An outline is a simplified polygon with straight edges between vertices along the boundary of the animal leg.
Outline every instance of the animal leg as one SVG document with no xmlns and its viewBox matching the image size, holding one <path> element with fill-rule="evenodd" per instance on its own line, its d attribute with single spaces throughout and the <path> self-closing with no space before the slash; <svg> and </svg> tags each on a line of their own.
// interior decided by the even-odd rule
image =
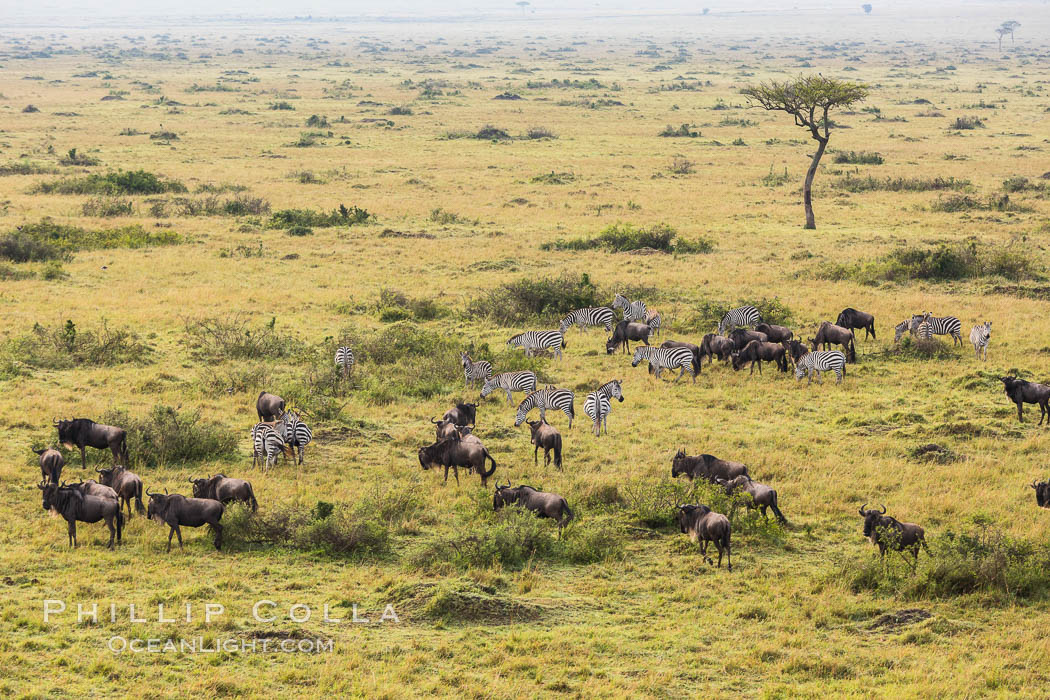
<svg viewBox="0 0 1050 700">
<path fill-rule="evenodd" d="M 82 457 L 82 469 L 86 469 L 86 451 L 84 446 L 81 446 L 80 449 Z"/>
<path fill-rule="evenodd" d="M 680 370 L 680 373 L 673 383 L 677 384 L 679 380 L 683 377 L 685 372 L 685 368 L 683 364 Z"/>
<path fill-rule="evenodd" d="M 217 550 L 221 550 L 221 547 L 223 535 L 223 527 L 220 523 L 216 522 L 212 527 L 216 532 L 216 536 L 214 544 Z"/>
<path fill-rule="evenodd" d="M 116 532 L 116 528 L 114 527 L 113 518 L 111 517 L 106 519 L 106 523 L 108 528 L 110 532 L 110 538 L 107 549 L 113 549 L 114 545 L 114 541 Z"/>
<path fill-rule="evenodd" d="M 76 531 L 75 522 L 68 522 L 67 527 L 69 543 L 71 548 L 76 548 Z"/>
<path fill-rule="evenodd" d="M 1021 401 L 1017 401 L 1018 416 L 1019 422 L 1023 422 L 1022 402 Z"/>
<path fill-rule="evenodd" d="M 169 533 L 169 537 L 167 549 L 166 551 L 170 553 L 172 538 L 175 533 L 175 529 L 176 528 L 172 527 Z M 181 541 L 181 536 L 180 538 L 180 543 Z"/>
<path fill-rule="evenodd" d="M 536 443 L 534 451 L 534 466 L 538 465 L 538 453 L 539 445 Z M 545 467 L 547 462 L 547 452 L 545 449 Z"/>
<path fill-rule="evenodd" d="M 453 465 L 455 466 L 452 467 L 454 476 L 457 486 L 459 486 L 458 471 L 458 466 Z"/>
</svg>

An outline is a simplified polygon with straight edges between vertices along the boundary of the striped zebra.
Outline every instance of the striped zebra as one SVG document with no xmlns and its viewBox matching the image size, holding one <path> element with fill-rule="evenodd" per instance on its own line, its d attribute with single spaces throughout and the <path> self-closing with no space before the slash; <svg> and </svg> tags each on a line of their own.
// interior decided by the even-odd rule
<svg viewBox="0 0 1050 700">
<path fill-rule="evenodd" d="M 647 311 L 645 303 L 641 300 L 632 302 L 621 294 L 617 293 L 614 298 L 612 309 L 619 309 L 623 311 L 623 320 L 644 322 L 647 316 Z"/>
<path fill-rule="evenodd" d="M 355 363 L 355 358 L 352 349 L 347 346 L 341 346 L 336 349 L 335 356 L 335 363 L 342 371 L 344 377 L 347 377 L 352 367 Z"/>
<path fill-rule="evenodd" d="M 251 433 L 253 444 L 253 467 L 261 462 L 266 469 L 272 464 L 276 466 L 277 455 L 284 453 L 287 459 L 287 453 L 284 439 L 279 431 L 275 427 L 276 423 L 266 423 L 262 422 L 257 424 L 252 428 Z"/>
<path fill-rule="evenodd" d="M 481 395 L 483 399 L 497 389 L 502 389 L 506 391 L 508 404 L 512 404 L 512 392 L 517 391 L 530 393 L 536 390 L 537 380 L 535 373 L 530 370 L 501 373 L 496 375 L 485 381 L 481 391 Z"/>
<path fill-rule="evenodd" d="M 588 307 L 574 310 L 560 320 L 560 331 L 564 334 L 571 325 L 577 325 L 581 333 L 586 326 L 603 326 L 607 332 L 611 331 L 614 320 L 614 310 L 608 307 Z"/>
<path fill-rule="evenodd" d="M 759 312 L 756 307 L 748 305 L 728 311 L 722 318 L 718 326 L 717 334 L 722 335 L 738 327 L 745 326 L 753 326 L 760 322 L 761 318 Z"/>
<path fill-rule="evenodd" d="M 991 322 L 987 321 L 982 324 L 975 326 L 971 330 L 969 338 L 974 347 L 977 359 L 982 359 L 982 350 L 983 352 L 983 359 L 987 361 L 987 347 L 990 341 L 991 329 Z"/>
<path fill-rule="evenodd" d="M 841 383 L 845 372 L 846 359 L 844 354 L 836 349 L 831 351 L 810 351 L 803 355 L 796 363 L 795 376 L 799 381 L 805 373 L 807 380 L 807 385 L 811 383 L 813 373 L 817 374 L 819 383 L 823 384 L 823 372 L 834 371 L 837 377 L 837 383 Z"/>
<path fill-rule="evenodd" d="M 650 337 L 654 337 L 661 334 L 662 318 L 659 312 L 650 309 L 647 313 L 646 322 L 650 329 Z"/>
<path fill-rule="evenodd" d="M 531 355 L 536 351 L 546 349 L 552 350 L 557 358 L 562 358 L 562 349 L 566 347 L 563 332 L 556 330 L 547 330 L 545 331 L 528 331 L 518 334 L 507 341 L 507 346 L 523 347 L 527 355 Z"/>
<path fill-rule="evenodd" d="M 464 372 L 465 382 L 468 387 L 473 386 L 476 380 L 480 380 L 483 384 L 492 378 L 492 368 L 490 362 L 482 360 L 474 362 L 466 352 L 461 352 L 461 362 Z"/>
<path fill-rule="evenodd" d="M 894 327 L 895 332 L 894 343 L 899 343 L 904 334 L 912 330 L 911 321 L 905 319 Z"/>
<path fill-rule="evenodd" d="M 918 339 L 926 341 L 932 340 L 933 334 L 933 326 L 929 321 L 927 316 L 916 325 L 914 333 Z"/>
<path fill-rule="evenodd" d="M 539 408 L 541 421 L 545 421 L 545 413 L 547 409 L 564 411 L 569 420 L 569 430 L 574 418 L 574 393 L 566 389 L 558 389 L 548 384 L 547 388 L 535 391 L 526 396 L 517 409 L 515 427 L 520 426 L 526 419 L 529 412 L 534 408 Z"/>
<path fill-rule="evenodd" d="M 282 417 L 279 422 L 282 428 L 281 432 L 285 443 L 291 448 L 298 449 L 298 464 L 302 465 L 305 447 L 312 441 L 312 431 L 295 411 L 287 411 Z"/>
<path fill-rule="evenodd" d="M 923 312 L 924 320 L 930 324 L 933 335 L 948 335 L 952 337 L 953 341 L 953 346 L 957 343 L 962 346 L 961 327 L 961 323 L 958 318 L 950 316 L 946 317 L 932 317 L 929 312 Z"/>
<path fill-rule="evenodd" d="M 586 415 L 592 419 L 595 435 L 600 437 L 602 425 L 607 433 L 607 417 L 611 410 L 611 399 L 616 398 L 619 402 L 623 401 L 621 380 L 613 380 L 601 386 L 586 397 L 584 408 Z"/>
<path fill-rule="evenodd" d="M 698 368 L 694 367 L 692 350 L 687 347 L 679 347 L 659 348 L 648 346 L 638 346 L 635 351 L 631 367 L 636 367 L 643 360 L 648 360 L 652 371 L 658 380 L 663 369 L 681 368 L 679 376 L 675 379 L 676 383 L 681 379 L 685 372 L 689 372 L 695 384 Z"/>
</svg>

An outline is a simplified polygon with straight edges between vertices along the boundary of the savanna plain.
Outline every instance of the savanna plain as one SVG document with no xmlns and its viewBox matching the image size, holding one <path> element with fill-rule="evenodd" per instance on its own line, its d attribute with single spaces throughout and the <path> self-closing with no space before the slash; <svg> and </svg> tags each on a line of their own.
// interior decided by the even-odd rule
<svg viewBox="0 0 1050 700">
<path fill-rule="evenodd" d="M 998 379 L 1008 373 L 1041 382 L 1050 375 L 1048 47 L 1036 36 L 919 41 L 728 37 L 699 25 L 656 32 L 545 31 L 526 23 L 505 27 L 353 26 L 319 23 L 0 33 L 0 482 L 0 690 L 6 697 L 366 696 L 885 696 L 1043 696 L 1049 680 L 1047 517 L 1028 484 L 1046 476 L 1047 434 L 1030 405 L 1021 424 Z M 804 339 L 848 305 L 875 314 L 878 339 L 860 337 L 843 383 L 806 384 L 765 365 L 762 375 L 706 362 L 696 382 L 656 379 L 622 353 L 606 354 L 604 330 L 568 331 L 564 359 L 524 357 L 505 342 L 521 330 L 553 328 L 572 307 L 610 304 L 618 291 L 661 311 L 664 337 L 699 343 L 725 310 L 748 302 Z M 126 426 L 132 467 L 150 490 L 189 493 L 188 478 L 223 473 L 252 481 L 260 511 L 228 506 L 224 550 L 216 551 L 206 530 L 184 528 L 185 548 L 166 552 L 167 528 L 136 513 L 113 552 L 103 525 L 79 525 L 80 547 L 68 548 L 64 521 L 42 510 L 34 449 L 57 443 L 53 418 L 87 417 Z M 499 465 L 487 488 L 461 470 L 458 485 L 420 467 L 416 451 L 435 437 L 430 419 L 479 392 L 464 385 L 459 352 L 576 392 L 576 422 L 548 413 L 564 439 L 564 468 L 533 464 L 529 434 L 499 392 L 479 401 L 476 431 Z M 814 188 L 817 230 L 803 230 L 801 184 L 814 142 L 787 115 L 749 108 L 741 88 L 816 73 L 868 84 L 868 99 L 836 114 Z M 252 467 L 249 437 L 259 391 L 274 391 L 303 412 L 315 435 L 301 466 Z M 670 479 L 677 449 L 746 462 L 754 478 L 776 488 L 787 525 L 767 521 L 712 485 Z M 110 637 L 333 639 L 326 653 L 111 653 Z M 673 522 L 676 504 L 706 503 L 733 516 L 733 570 L 709 566 Z M 880 557 L 861 532 L 865 502 L 925 528 L 930 547 L 914 570 L 902 555 Z M 577 516 L 559 540 L 555 525 L 514 509 L 492 512 L 492 481 L 525 483 L 564 495 Z M 964 343 L 893 341 L 894 324 L 924 310 L 962 320 Z M 597 439 L 582 409 L 587 391 L 620 378 L 624 395 Z M 89 449 L 87 470 L 70 451 L 63 480 L 87 479 L 111 457 Z M 993 322 L 987 362 L 977 360 L 965 336 L 984 320 Z M 338 345 L 352 346 L 358 362 L 345 379 L 331 360 Z M 259 599 L 276 602 L 276 622 L 256 622 L 250 607 Z M 191 621 L 158 622 L 156 606 L 195 612 Z M 76 623 L 75 604 L 100 605 L 100 621 Z M 70 611 L 44 623 L 43 600 L 65 600 Z M 204 603 L 224 603 L 226 615 L 205 624 Z M 301 624 L 287 614 L 299 602 L 314 612 Z M 388 603 L 400 620 L 378 622 Z M 129 622 L 129 603 L 148 621 Z"/>
</svg>

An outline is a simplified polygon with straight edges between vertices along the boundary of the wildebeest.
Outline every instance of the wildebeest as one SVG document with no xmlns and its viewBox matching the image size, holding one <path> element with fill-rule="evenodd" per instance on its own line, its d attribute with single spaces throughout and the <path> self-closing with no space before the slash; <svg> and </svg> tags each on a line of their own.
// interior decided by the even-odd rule
<svg viewBox="0 0 1050 700">
<path fill-rule="evenodd" d="M 713 333 L 708 333 L 703 338 L 700 347 L 700 357 L 709 357 L 712 363 L 715 357 L 723 361 L 729 359 L 734 347 L 733 343 L 729 338 Z"/>
<path fill-rule="evenodd" d="M 623 346 L 625 352 L 630 352 L 629 341 L 642 341 L 645 345 L 649 345 L 648 339 L 651 331 L 651 327 L 645 323 L 640 323 L 623 320 L 618 323 L 614 328 L 612 337 L 607 341 L 606 346 L 607 354 L 611 354 L 618 348 Z"/>
<path fill-rule="evenodd" d="M 476 421 L 476 410 L 479 403 L 458 403 L 452 408 L 446 411 L 442 420 L 454 422 L 452 423 L 458 426 L 475 425 Z"/>
<path fill-rule="evenodd" d="M 143 486 L 140 478 L 122 466 L 118 465 L 110 468 L 96 469 L 100 476 L 100 482 L 104 485 L 111 487 L 117 494 L 122 507 L 127 505 L 129 520 L 131 516 L 131 504 L 134 499 L 136 512 L 142 513 L 144 509 L 142 500 Z"/>
<path fill-rule="evenodd" d="M 259 394 L 256 405 L 258 417 L 260 422 L 269 421 L 275 421 L 283 415 L 285 411 L 285 400 L 277 395 L 263 391 Z"/>
<path fill-rule="evenodd" d="M 741 350 L 732 354 L 732 365 L 734 370 L 739 370 L 746 362 L 750 362 L 750 374 L 752 374 L 757 363 L 761 375 L 762 370 L 761 365 L 762 361 L 774 361 L 781 372 L 787 372 L 787 362 L 785 356 L 786 350 L 782 345 L 770 342 L 751 341 Z"/>
<path fill-rule="evenodd" d="M 545 467 L 551 462 L 551 454 L 552 450 L 555 468 L 562 469 L 562 439 L 557 429 L 542 420 L 537 421 L 527 421 L 531 431 L 531 441 L 534 446 L 534 466 L 538 461 L 538 449 L 543 448 L 545 452 Z"/>
<path fill-rule="evenodd" d="M 253 513 L 257 511 L 258 505 L 251 483 L 245 480 L 227 477 L 222 474 L 217 474 L 209 478 L 189 479 L 192 485 L 192 494 L 194 498 L 216 500 L 224 504 L 234 501 L 240 501 L 250 506 Z"/>
<path fill-rule="evenodd" d="M 728 571 L 732 572 L 731 553 L 731 528 L 729 520 L 724 515 L 713 512 L 707 505 L 686 505 L 679 506 L 677 516 L 682 533 L 689 534 L 690 538 L 699 543 L 702 556 L 707 563 L 714 564 L 713 560 L 706 555 L 708 542 L 714 542 L 719 552 L 718 566 L 720 569 L 723 555 L 727 556 L 728 566 Z"/>
<path fill-rule="evenodd" d="M 733 351 L 741 351 L 750 341 L 768 342 L 768 336 L 764 333 L 756 331 L 739 328 L 729 333 L 728 337 L 733 344 Z"/>
<path fill-rule="evenodd" d="M 1033 481 L 1030 486 L 1034 489 L 1038 506 L 1044 508 L 1050 508 L 1050 480 L 1046 481 L 1038 482 Z"/>
<path fill-rule="evenodd" d="M 458 486 L 458 468 L 463 467 L 476 472 L 480 475 L 483 487 L 487 483 L 487 478 L 493 474 L 497 464 L 486 448 L 478 442 L 461 440 L 457 437 L 440 440 L 432 445 L 421 447 L 418 454 L 420 464 L 424 470 L 428 470 L 432 467 L 444 467 L 444 482 L 447 483 L 448 470 L 451 466 Z M 486 458 L 491 462 L 492 466 L 487 473 L 484 468 Z"/>
<path fill-rule="evenodd" d="M 457 426 L 452 421 L 443 419 L 439 420 L 436 420 L 432 418 L 431 423 L 435 425 L 436 439 L 439 440 L 453 437 L 458 433 Z"/>
<path fill-rule="evenodd" d="M 1005 394 L 1014 401 L 1017 407 L 1019 422 L 1023 422 L 1022 403 L 1038 404 L 1041 411 L 1039 425 L 1041 425 L 1045 416 L 1050 427 L 1050 390 L 1050 386 L 1026 381 L 1013 376 L 999 377 L 1004 385 Z"/>
<path fill-rule="evenodd" d="M 784 345 L 786 351 L 786 355 L 790 358 L 793 365 L 796 365 L 799 359 L 809 351 L 807 347 L 799 340 L 794 339 L 786 342 Z"/>
<path fill-rule="evenodd" d="M 920 546 L 928 552 L 923 528 L 917 524 L 901 522 L 894 518 L 886 515 L 886 508 L 882 505 L 882 510 L 866 509 L 866 504 L 860 508 L 859 513 L 864 520 L 864 536 L 869 538 L 871 542 L 879 547 L 880 556 L 884 556 L 887 549 L 895 551 L 911 551 L 917 563 L 918 554 Z"/>
<path fill-rule="evenodd" d="M 89 419 L 81 418 L 72 420 L 52 421 L 58 432 L 58 441 L 68 449 L 80 448 L 82 458 L 82 468 L 86 468 L 86 460 L 85 449 L 88 446 L 99 449 L 109 448 L 112 452 L 115 463 L 127 465 L 128 461 L 126 431 L 120 427 L 99 424 Z"/>
<path fill-rule="evenodd" d="M 768 342 L 777 343 L 784 343 L 790 341 L 793 337 L 793 331 L 784 326 L 770 324 L 762 322 L 756 325 L 754 331 L 765 333 L 768 338 Z"/>
<path fill-rule="evenodd" d="M 83 495 L 89 495 L 109 499 L 115 501 L 119 500 L 116 491 L 110 487 L 89 479 L 84 482 L 71 483 L 67 486 L 79 488 Z"/>
<path fill-rule="evenodd" d="M 838 326 L 827 321 L 823 321 L 818 329 L 814 338 L 810 339 L 811 349 L 816 352 L 822 344 L 824 350 L 828 350 L 832 344 L 837 344 L 843 347 L 848 362 L 856 362 L 854 335 L 852 330 Z"/>
<path fill-rule="evenodd" d="M 764 484 L 753 481 L 748 476 L 739 476 L 731 480 L 717 479 L 717 482 L 725 487 L 727 494 L 732 494 L 735 490 L 741 489 L 750 495 L 750 501 L 747 505 L 748 509 L 756 508 L 760 510 L 764 519 L 767 519 L 767 508 L 771 508 L 776 518 L 782 523 L 787 524 L 786 519 L 778 508 L 778 498 L 776 490 Z"/>
<path fill-rule="evenodd" d="M 691 480 L 698 478 L 703 478 L 714 483 L 718 477 L 728 481 L 742 475 L 749 476 L 746 464 L 720 459 L 709 454 L 703 454 L 696 456 L 687 456 L 684 450 L 680 449 L 674 457 L 672 465 L 672 477 L 676 478 L 684 473 Z"/>
<path fill-rule="evenodd" d="M 223 528 L 220 522 L 225 506 L 217 500 L 202 498 L 188 498 L 180 494 L 167 494 L 151 493 L 147 490 L 150 500 L 147 512 L 147 517 L 167 524 L 170 528 L 167 550 L 170 553 L 172 536 L 177 534 L 180 550 L 183 546 L 183 539 L 181 533 L 181 526 L 198 527 L 208 524 L 216 534 L 214 544 L 216 550 L 221 550 Z"/>
<path fill-rule="evenodd" d="M 56 449 L 48 447 L 40 450 L 33 450 L 39 457 L 39 463 L 43 478 L 53 483 L 59 483 L 60 475 L 65 463 L 61 453 Z"/>
<path fill-rule="evenodd" d="M 701 368 L 701 351 L 699 346 L 691 343 L 681 341 L 667 340 L 662 343 L 660 347 L 663 348 L 684 347 L 690 349 L 693 355 L 693 363 L 695 372 L 700 374 Z M 650 372 L 652 372 L 652 367 L 650 364 Z"/>
<path fill-rule="evenodd" d="M 499 510 L 507 505 L 518 505 L 537 514 L 541 518 L 550 518 L 556 520 L 558 526 L 559 538 L 563 527 L 573 519 L 574 515 L 564 498 L 558 494 L 539 491 L 530 486 L 524 485 L 512 488 L 509 482 L 505 487 L 496 484 L 493 503 L 494 510 Z"/>
<path fill-rule="evenodd" d="M 877 340 L 874 323 L 875 320 L 874 315 L 848 307 L 841 312 L 838 316 L 835 325 L 851 330 L 864 328 L 865 332 L 865 340 L 870 335 L 873 340 Z"/>
<path fill-rule="evenodd" d="M 45 484 L 43 480 L 38 486 L 43 492 L 42 506 L 45 511 L 53 508 L 67 521 L 69 543 L 74 549 L 77 545 L 76 522 L 94 523 L 104 520 L 110 532 L 108 548 L 113 549 L 115 537 L 118 544 L 121 540 L 124 519 L 117 500 L 82 494 L 81 488 L 56 484 Z"/>
</svg>

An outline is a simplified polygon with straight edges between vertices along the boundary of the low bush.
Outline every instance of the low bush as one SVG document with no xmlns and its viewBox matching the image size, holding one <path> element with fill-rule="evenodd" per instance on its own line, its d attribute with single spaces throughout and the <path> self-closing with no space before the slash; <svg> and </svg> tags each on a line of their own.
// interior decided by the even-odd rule
<svg viewBox="0 0 1050 700">
<path fill-rule="evenodd" d="M 390 528 L 366 508 L 351 504 L 319 501 L 311 507 L 299 502 L 272 505 L 254 514 L 245 509 L 235 509 L 224 521 L 225 533 L 231 542 L 246 546 L 261 545 L 324 553 L 331 556 L 344 556 L 360 554 L 383 554 L 390 550 Z"/>
<path fill-rule="evenodd" d="M 290 228 L 294 226 L 314 227 L 319 228 L 350 226 L 367 223 L 375 219 L 374 215 L 363 209 L 356 206 L 347 207 L 341 204 L 337 209 L 327 212 L 308 209 L 287 209 L 274 212 L 267 225 L 268 228 Z"/>
<path fill-rule="evenodd" d="M 22 159 L 2 164 L 0 164 L 0 176 L 21 175 L 54 174 L 58 172 L 58 169 L 51 166 L 38 163 L 26 159 Z"/>
<path fill-rule="evenodd" d="M 693 138 L 701 136 L 701 132 L 693 129 L 693 125 L 683 123 L 678 127 L 668 124 L 662 131 L 658 133 L 658 136 L 671 138 L 678 137 L 686 137 Z"/>
<path fill-rule="evenodd" d="M 556 139 L 557 135 L 549 128 L 540 126 L 535 126 L 527 129 L 525 133 L 525 139 L 532 140 Z"/>
<path fill-rule="evenodd" d="M 833 162 L 837 164 L 851 164 L 880 165 L 884 163 L 884 159 L 882 155 L 876 152 L 859 151 L 841 151 L 834 154 Z"/>
<path fill-rule="evenodd" d="M 599 289 L 590 279 L 586 273 L 579 275 L 566 275 L 536 279 L 528 277 L 501 285 L 470 301 L 467 312 L 471 318 L 485 318 L 503 327 L 531 322 L 555 323 L 568 312 L 577 308 L 608 305 L 612 298 L 612 294 Z"/>
<path fill-rule="evenodd" d="M 940 198 L 930 205 L 930 211 L 951 213 L 978 210 L 1009 212 L 1024 212 L 1031 211 L 1031 208 L 1011 201 L 1007 193 L 1000 196 L 990 196 L 986 198 L 980 198 L 968 195 L 952 195 Z"/>
<path fill-rule="evenodd" d="M 16 262 L 25 262 L 68 259 L 71 253 L 82 250 L 143 247 L 178 244 L 184 242 L 183 236 L 166 229 L 148 231 L 138 224 L 111 229 L 89 230 L 74 226 L 58 224 L 46 218 L 38 222 L 25 224 L 18 230 L 0 237 L 0 256 Z"/>
<path fill-rule="evenodd" d="M 90 199 L 82 204 L 82 212 L 84 216 L 88 216 L 104 218 L 123 216 L 130 216 L 134 214 L 134 202 L 130 200 L 106 196 L 98 196 Z"/>
<path fill-rule="evenodd" d="M 855 193 L 871 191 L 928 191 L 961 190 L 968 188 L 971 184 L 969 180 L 959 179 L 953 177 L 915 178 L 894 177 L 878 178 L 872 176 L 858 177 L 848 174 L 843 178 L 833 181 L 832 187 Z"/>
<path fill-rule="evenodd" d="M 1029 252 L 1007 246 L 979 245 L 975 240 L 967 243 L 943 244 L 935 248 L 901 247 L 876 260 L 852 265 L 824 266 L 817 272 L 818 278 L 838 280 L 850 279 L 866 284 L 882 281 L 928 280 L 943 281 L 994 276 L 1000 276 L 1010 280 L 1034 279 L 1042 274 L 1042 268 Z"/>
<path fill-rule="evenodd" d="M 300 225 L 293 225 L 286 232 L 287 235 L 295 237 L 300 237 L 314 234 L 311 227 Z"/>
<path fill-rule="evenodd" d="M 276 327 L 276 318 L 272 318 L 269 323 L 256 327 L 249 317 L 237 313 L 222 317 L 209 317 L 198 319 L 188 319 L 184 321 L 185 342 L 194 357 L 200 360 L 215 362 L 228 360 L 271 359 L 287 358 L 301 355 L 304 350 L 302 343 L 292 336 L 279 332 Z"/>
<path fill-rule="evenodd" d="M 142 417 L 133 417 L 122 411 L 112 411 L 102 417 L 101 422 L 120 426 L 127 430 L 130 461 L 133 466 L 149 468 L 230 460 L 236 457 L 237 435 L 223 426 L 203 420 L 199 409 L 189 411 L 162 405 L 155 405 L 149 413 Z"/>
<path fill-rule="evenodd" d="M 951 130 L 972 130 L 985 127 L 985 122 L 979 117 L 973 116 L 975 117 L 959 116 L 947 127 Z"/>
<path fill-rule="evenodd" d="M 530 182 L 540 184 L 549 184 L 556 185 L 569 184 L 576 181 L 577 177 L 573 172 L 558 172 L 552 171 L 549 173 L 535 176 L 531 178 Z"/>
<path fill-rule="evenodd" d="M 96 174 L 41 182 L 31 189 L 31 193 L 73 195 L 129 195 L 175 193 L 183 193 L 188 190 L 179 180 L 167 180 L 145 170 L 111 172 L 104 175 Z"/>
<path fill-rule="evenodd" d="M 435 320 L 449 315 L 449 310 L 430 299 L 409 297 L 401 292 L 390 289 L 382 289 L 376 304 L 376 312 L 381 321 L 388 323 L 405 320 L 426 321 Z"/>
<path fill-rule="evenodd" d="M 453 225 L 457 224 L 470 225 L 478 225 L 480 222 L 476 219 L 471 219 L 453 212 L 447 211 L 440 207 L 432 209 L 428 218 L 431 221 L 443 225 Z"/>
<path fill-rule="evenodd" d="M 688 240 L 680 237 L 676 229 L 666 224 L 656 224 L 649 227 L 637 227 L 628 223 L 617 223 L 607 227 L 599 234 L 593 238 L 560 239 L 540 245 L 542 250 L 583 250 L 600 249 L 612 252 L 624 252 L 642 249 L 651 249 L 668 253 L 708 253 L 714 251 L 714 242 L 708 239 Z"/>
<path fill-rule="evenodd" d="M 791 325 L 794 320 L 793 310 L 776 297 L 770 298 L 764 297 L 757 301 L 741 299 L 734 303 L 713 299 L 702 299 L 696 306 L 692 315 L 684 322 L 683 327 L 701 333 L 714 332 L 722 318 L 730 309 L 752 304 L 759 312 L 761 318 L 764 322 L 776 325 Z"/>
<path fill-rule="evenodd" d="M 315 114 L 306 119 L 305 126 L 309 128 L 329 128 L 329 123 L 326 117 Z"/>
<path fill-rule="evenodd" d="M 10 341 L 10 351 L 27 365 L 38 368 L 59 370 L 87 366 L 109 366 L 131 363 L 145 364 L 151 361 L 153 349 L 128 328 L 112 329 L 104 320 L 98 329 L 81 331 L 71 319 L 64 324 L 50 327 L 37 323 L 29 333 Z"/>
<path fill-rule="evenodd" d="M 100 163 L 99 159 L 79 152 L 76 148 L 71 148 L 66 155 L 59 159 L 59 164 L 67 166 L 76 166 L 87 167 L 96 166 Z"/>
</svg>

